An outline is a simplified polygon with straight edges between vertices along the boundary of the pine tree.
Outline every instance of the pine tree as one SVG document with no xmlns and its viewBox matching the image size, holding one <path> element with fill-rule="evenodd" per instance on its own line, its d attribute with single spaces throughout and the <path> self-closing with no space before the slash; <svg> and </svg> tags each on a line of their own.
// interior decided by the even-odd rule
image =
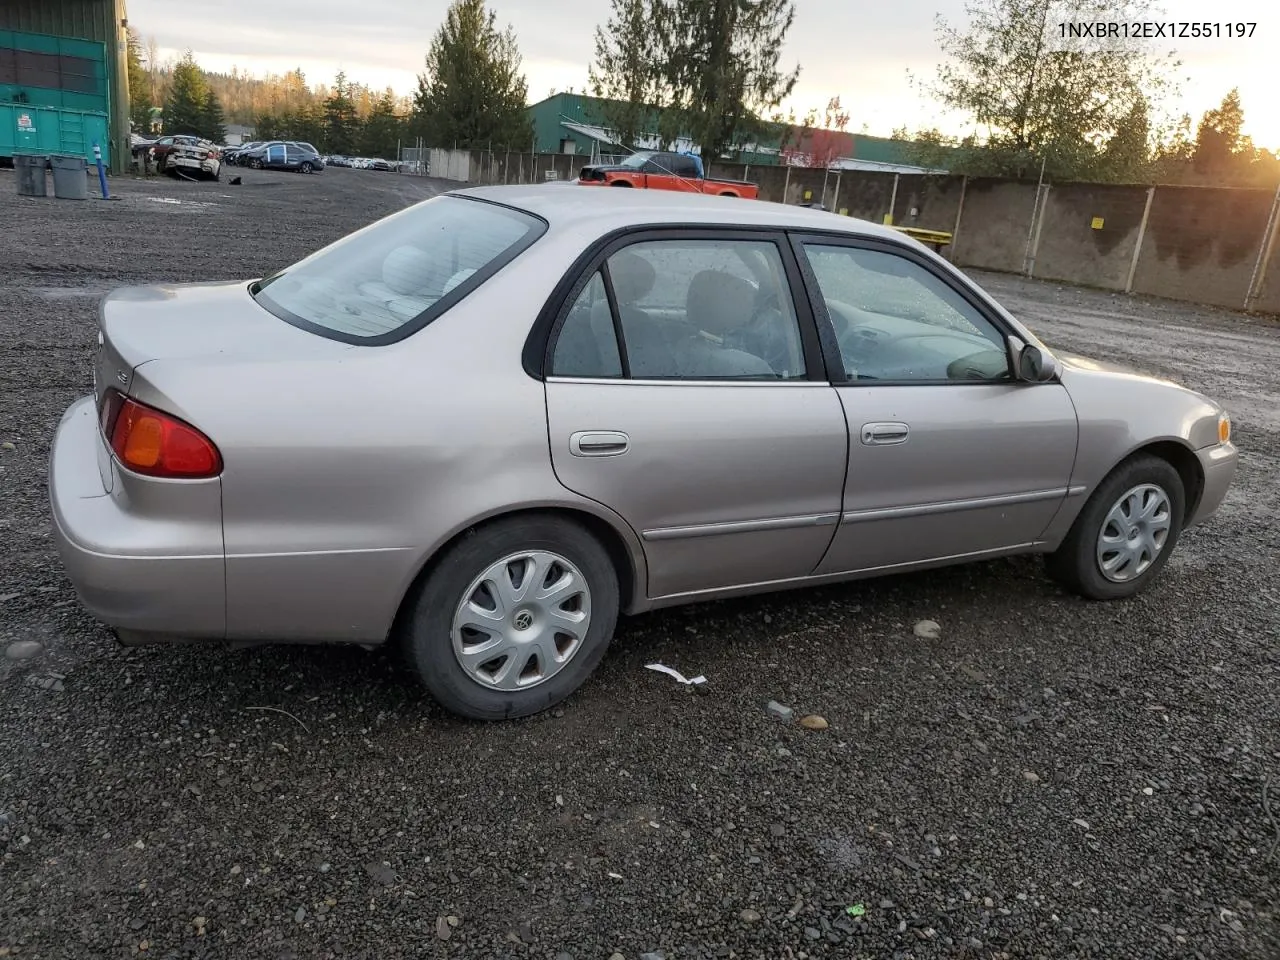
<svg viewBox="0 0 1280 960">
<path fill-rule="evenodd" d="M 187 51 L 183 58 L 174 68 L 169 91 L 164 107 L 163 122 L 165 134 L 189 134 L 200 135 L 205 121 L 206 83 L 191 51 Z"/>
<path fill-rule="evenodd" d="M 602 100 L 602 115 L 592 118 L 604 124 L 623 147 L 634 150 L 640 138 L 657 132 L 657 113 L 651 108 L 662 101 L 660 39 L 652 18 L 653 0 L 613 0 L 612 12 L 606 24 L 595 29 L 595 62 L 588 70 L 592 93 Z"/>
<path fill-rule="evenodd" d="M 339 72 L 335 80 L 334 92 L 324 101 L 324 149 L 329 152 L 341 155 L 350 154 L 354 148 L 358 129 L 358 121 L 355 104 L 351 94 L 351 89 L 344 72 Z"/>
<path fill-rule="evenodd" d="M 199 131 L 201 136 L 217 144 L 222 144 L 226 140 L 225 121 L 222 105 L 212 89 L 207 89 L 201 104 L 201 117 Z"/>
<path fill-rule="evenodd" d="M 526 112 L 527 87 L 513 30 L 498 31 L 495 13 L 486 9 L 485 0 L 455 0 L 448 10 L 444 24 L 433 38 L 414 100 L 413 127 L 428 143 L 439 146 L 524 148 L 532 142 L 532 125 Z"/>
<path fill-rule="evenodd" d="M 794 88 L 800 69 L 780 69 L 780 50 L 796 14 L 793 0 L 613 0 L 612 17 L 596 36 L 596 62 L 590 74 L 594 93 L 626 100 L 630 107 L 613 111 L 618 127 L 635 127 L 655 109 L 660 139 L 668 144 L 686 135 L 699 145 L 705 164 L 765 131 L 764 116 L 777 109 Z"/>
<path fill-rule="evenodd" d="M 153 98 L 151 78 L 142 62 L 142 46 L 140 38 L 133 28 L 129 28 L 127 35 L 128 78 L 131 128 L 136 132 L 145 135 L 150 131 L 151 110 L 153 105 Z"/>
<path fill-rule="evenodd" d="M 365 156 L 400 159 L 397 155 L 400 143 L 403 138 L 403 121 L 396 113 L 395 97 L 391 90 L 387 90 L 373 103 L 372 108 L 361 129 L 359 143 L 361 153 Z"/>
</svg>

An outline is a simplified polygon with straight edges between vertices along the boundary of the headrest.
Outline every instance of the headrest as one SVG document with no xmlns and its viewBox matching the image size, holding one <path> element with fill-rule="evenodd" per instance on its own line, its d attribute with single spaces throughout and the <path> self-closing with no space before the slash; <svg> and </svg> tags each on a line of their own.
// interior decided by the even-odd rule
<svg viewBox="0 0 1280 960">
<path fill-rule="evenodd" d="M 649 260 L 633 252 L 622 250 L 610 257 L 608 261 L 608 269 L 615 295 L 620 303 L 634 304 L 648 295 L 656 284 L 656 271 Z"/>
<path fill-rule="evenodd" d="M 756 290 L 753 284 L 743 278 L 719 271 L 705 270 L 695 275 L 688 289 L 686 304 L 688 321 L 701 330 L 716 335 L 721 335 L 745 325 L 754 313 Z"/>
<path fill-rule="evenodd" d="M 439 276 L 432 259 L 425 251 L 417 247 L 405 245 L 393 249 L 384 260 L 382 271 L 382 277 L 384 284 L 397 294 L 405 295 L 420 294 Z"/>
</svg>

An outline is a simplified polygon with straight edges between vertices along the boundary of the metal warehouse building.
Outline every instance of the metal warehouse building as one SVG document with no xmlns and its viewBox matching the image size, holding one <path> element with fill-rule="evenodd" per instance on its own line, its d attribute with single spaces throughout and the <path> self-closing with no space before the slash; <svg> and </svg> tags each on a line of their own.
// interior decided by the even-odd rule
<svg viewBox="0 0 1280 960">
<path fill-rule="evenodd" d="M 129 110 L 125 0 L 0 0 L 0 158 L 22 153 L 80 155 L 91 161 L 93 143 L 98 142 L 113 171 L 121 173 L 129 161 Z"/>
</svg>

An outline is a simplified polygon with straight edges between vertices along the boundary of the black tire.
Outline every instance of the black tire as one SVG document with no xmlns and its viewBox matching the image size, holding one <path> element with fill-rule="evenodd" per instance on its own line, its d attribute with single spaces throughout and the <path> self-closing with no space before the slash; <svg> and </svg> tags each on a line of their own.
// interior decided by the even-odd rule
<svg viewBox="0 0 1280 960">
<path fill-rule="evenodd" d="M 255 170 L 262 169 L 263 163 L 261 159 L 255 157 L 250 160 L 249 164 L 250 168 Z"/>
<path fill-rule="evenodd" d="M 1127 598 L 1139 593 L 1155 580 L 1177 545 L 1185 517 L 1185 488 L 1180 474 L 1168 461 L 1152 455 L 1140 454 L 1122 463 L 1105 478 L 1087 502 L 1058 550 L 1046 558 L 1046 566 L 1050 576 L 1068 590 L 1089 599 L 1102 601 Z M 1115 582 L 1102 574 L 1097 556 L 1097 542 L 1108 513 L 1125 492 L 1142 484 L 1153 484 L 1166 492 L 1170 506 L 1170 525 L 1163 544 L 1153 561 L 1140 575 L 1123 582 Z"/>
<path fill-rule="evenodd" d="M 314 171 L 314 165 L 309 161 L 303 161 L 300 165 L 300 172 L 304 174 L 312 174 Z"/>
<path fill-rule="evenodd" d="M 633 188 L 633 186 L 630 182 L 624 181 L 615 181 L 610 185 L 614 187 L 629 188 Z"/>
<path fill-rule="evenodd" d="M 545 710 L 564 700 L 582 685 L 595 670 L 610 644 L 619 612 L 619 588 L 617 575 L 607 551 L 592 534 L 577 524 L 548 516 L 530 515 L 500 520 L 474 529 L 444 552 L 434 563 L 409 600 L 406 614 L 399 628 L 401 644 L 428 691 L 446 710 L 473 720 L 499 720 L 528 716 Z M 487 688 L 464 671 L 454 652 L 451 633 L 454 615 L 472 581 L 504 556 L 522 550 L 547 550 L 561 555 L 580 570 L 590 591 L 591 621 L 579 651 L 558 672 L 526 690 L 510 692 Z"/>
</svg>

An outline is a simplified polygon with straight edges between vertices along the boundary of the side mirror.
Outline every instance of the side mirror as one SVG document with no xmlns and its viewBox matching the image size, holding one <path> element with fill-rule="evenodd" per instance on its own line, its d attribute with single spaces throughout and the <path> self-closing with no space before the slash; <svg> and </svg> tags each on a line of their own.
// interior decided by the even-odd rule
<svg viewBox="0 0 1280 960">
<path fill-rule="evenodd" d="M 1021 347 L 1017 354 L 1018 379 L 1029 382 L 1045 382 L 1053 379 L 1056 374 L 1056 366 L 1052 360 L 1044 351 L 1033 345 L 1028 344 Z"/>
</svg>

